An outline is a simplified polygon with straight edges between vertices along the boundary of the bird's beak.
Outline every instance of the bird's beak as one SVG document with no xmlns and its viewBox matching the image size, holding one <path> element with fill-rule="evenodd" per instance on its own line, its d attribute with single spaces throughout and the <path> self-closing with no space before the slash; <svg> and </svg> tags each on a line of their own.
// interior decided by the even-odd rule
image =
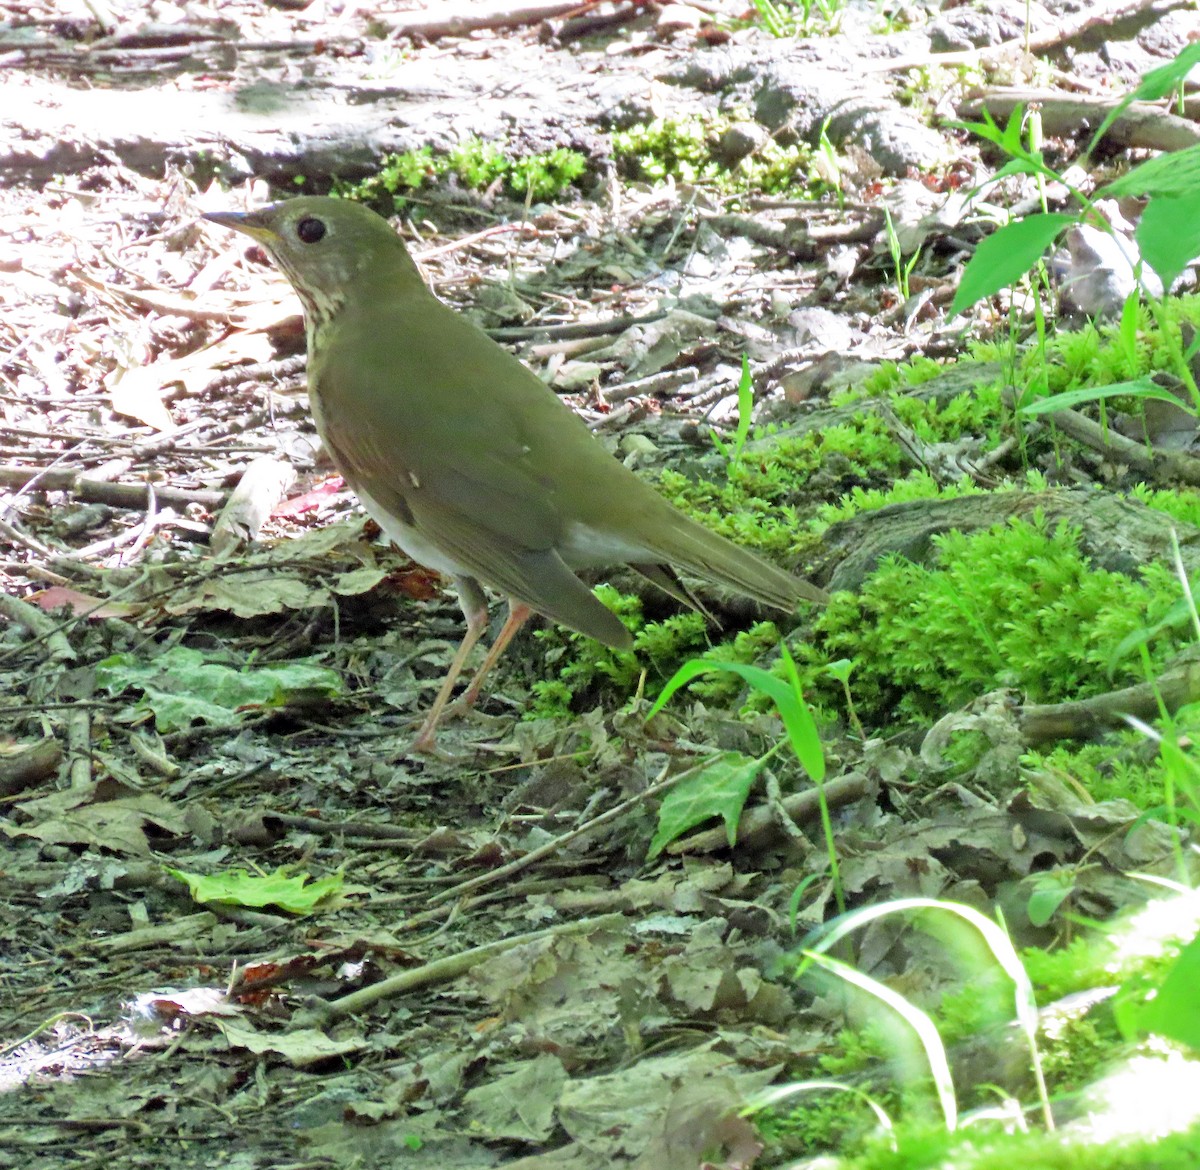
<svg viewBox="0 0 1200 1170">
<path fill-rule="evenodd" d="M 202 218 L 215 223 L 244 233 L 263 244 L 268 244 L 276 238 L 276 233 L 265 223 L 261 214 L 253 212 L 221 212 L 203 213 Z"/>
</svg>

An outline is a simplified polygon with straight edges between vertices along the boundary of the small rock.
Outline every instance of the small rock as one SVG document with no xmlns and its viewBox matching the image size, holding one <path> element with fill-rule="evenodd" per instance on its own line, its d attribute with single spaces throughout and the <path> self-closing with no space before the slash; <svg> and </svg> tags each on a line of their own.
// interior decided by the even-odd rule
<svg viewBox="0 0 1200 1170">
<path fill-rule="evenodd" d="M 636 433 L 630 433 L 623 436 L 618 443 L 618 447 L 622 455 L 628 460 L 641 461 L 657 453 L 658 447 L 647 436 Z"/>
<path fill-rule="evenodd" d="M 756 122 L 750 121 L 735 122 L 722 134 L 714 152 L 720 162 L 725 166 L 731 168 L 760 147 L 767 138 L 767 131 Z"/>
<path fill-rule="evenodd" d="M 704 18 L 704 14 L 690 6 L 682 4 L 669 4 L 662 9 L 656 23 L 656 34 L 667 35 L 683 31 L 695 32 L 699 29 Z"/>
</svg>

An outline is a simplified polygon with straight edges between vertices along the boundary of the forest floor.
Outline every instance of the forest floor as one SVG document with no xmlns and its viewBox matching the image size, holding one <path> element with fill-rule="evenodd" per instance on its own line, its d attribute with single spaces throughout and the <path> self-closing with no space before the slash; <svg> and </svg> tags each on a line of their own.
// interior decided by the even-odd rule
<svg viewBox="0 0 1200 1170">
<path fill-rule="evenodd" d="M 838 1075 L 915 1117 L 931 1097 L 898 1037 L 834 985 L 796 980 L 792 949 L 839 910 L 931 897 L 1002 916 L 1045 1005 L 1071 990 L 1066 949 L 1083 927 L 1142 907 L 1157 880 L 1189 878 L 1185 818 L 1166 816 L 1161 745 L 1126 724 L 1196 700 L 1174 566 L 1200 567 L 1194 413 L 1172 408 L 1019 417 L 1013 406 L 1037 376 L 1024 357 L 1039 328 L 1031 296 L 991 297 L 951 317 L 961 266 L 1007 211 L 1073 210 L 1067 188 L 1000 171 L 1007 159 L 961 124 L 1038 110 L 1047 160 L 1087 191 L 1155 152 L 1197 145 L 1197 100 L 1125 109 L 1091 159 L 1082 147 L 1118 100 L 1195 38 L 1194 4 L 1046 4 L 1027 31 L 1025 4 L 826 9 L 766 5 L 791 35 L 774 36 L 751 3 L 272 4 L 15 1 L 0 8 L 0 1110 L 0 1163 L 40 1167 L 520 1166 L 528 1169 L 766 1167 L 858 1146 L 873 1117 L 840 1109 L 756 1129 L 740 1110 L 772 1082 Z M 301 306 L 264 254 L 199 215 L 330 189 L 383 201 L 438 295 L 492 331 L 577 409 L 615 454 L 697 515 L 834 593 L 831 607 L 782 616 L 702 589 L 711 625 L 623 574 L 608 580 L 639 641 L 627 656 L 543 626 L 521 633 L 476 712 L 446 723 L 438 757 L 408 750 L 464 627 L 452 590 L 379 539 L 319 446 L 305 395 Z M 1027 1055 L 1007 1029 L 1013 992 L 970 940 L 881 916 L 854 936 L 853 965 L 942 1016 L 961 1107 L 1037 1100 Z M 1116 382 L 1116 354 L 1154 363 L 1146 337 L 1079 325 L 1086 316 L 1120 321 L 1127 287 L 1077 231 L 1055 259 L 1053 370 Z M 777 714 L 726 672 L 646 718 L 673 669 L 698 655 L 778 670 L 781 636 L 797 662 L 822 745 L 792 752 Z M 1082 1090 L 1127 1049 L 1106 1015 L 1109 985 L 1079 1009 L 1095 1051 L 1044 1036 L 1060 1124 L 1106 1112 Z M 1134 1136 L 1188 1126 L 1189 1072 L 1162 1055 Z M 698 777 L 711 789 L 693 820 L 662 802 Z M 752 376 L 754 430 L 737 391 L 744 367 Z M 1189 901 L 1172 923 L 1185 942 L 1198 914 Z"/>
</svg>

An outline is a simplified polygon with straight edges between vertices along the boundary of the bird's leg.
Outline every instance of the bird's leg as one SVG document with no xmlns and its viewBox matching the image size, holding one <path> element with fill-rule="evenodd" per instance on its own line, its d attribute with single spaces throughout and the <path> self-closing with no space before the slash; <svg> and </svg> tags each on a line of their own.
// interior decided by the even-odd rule
<svg viewBox="0 0 1200 1170">
<path fill-rule="evenodd" d="M 465 708 L 471 706 L 476 700 L 486 676 L 507 647 L 511 640 L 532 613 L 531 609 L 526 605 L 510 600 L 508 617 L 490 648 L 483 662 L 477 670 L 460 701 Z"/>
<path fill-rule="evenodd" d="M 460 603 L 468 627 L 453 658 L 434 702 L 411 746 L 415 752 L 428 753 L 435 751 L 436 729 L 455 685 L 469 655 L 488 626 L 488 613 L 486 597 L 476 581 L 465 577 L 456 579 Z M 481 672 L 477 673 L 471 685 L 475 686 Z M 488 660 L 494 660 L 490 652 L 486 664 Z"/>
</svg>

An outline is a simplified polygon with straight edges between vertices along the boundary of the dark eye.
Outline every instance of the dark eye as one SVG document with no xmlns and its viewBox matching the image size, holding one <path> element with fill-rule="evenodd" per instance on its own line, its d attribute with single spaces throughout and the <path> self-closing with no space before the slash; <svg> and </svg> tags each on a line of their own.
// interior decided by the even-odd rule
<svg viewBox="0 0 1200 1170">
<path fill-rule="evenodd" d="M 296 233 L 301 242 L 308 244 L 318 243 L 326 234 L 326 226 L 322 220 L 314 217 L 308 217 L 296 222 Z"/>
</svg>

